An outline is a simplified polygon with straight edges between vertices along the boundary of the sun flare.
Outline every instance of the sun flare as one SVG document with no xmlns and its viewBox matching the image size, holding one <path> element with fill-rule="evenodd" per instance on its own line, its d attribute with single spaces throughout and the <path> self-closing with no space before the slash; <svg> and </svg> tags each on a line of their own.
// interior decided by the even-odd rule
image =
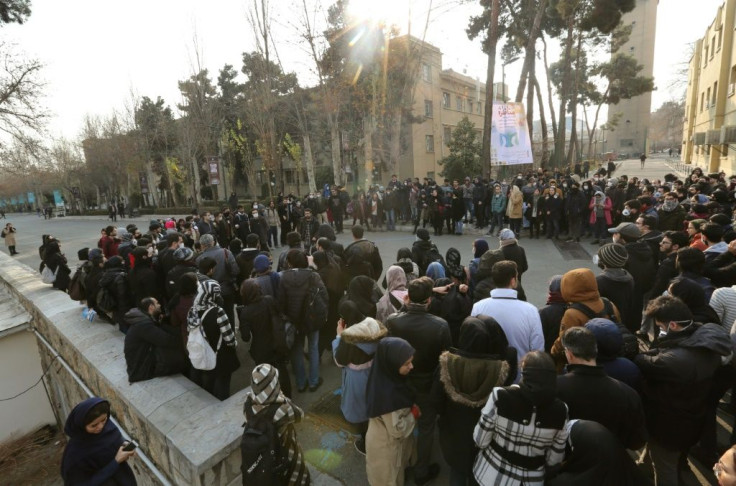
<svg viewBox="0 0 736 486">
<path fill-rule="evenodd" d="M 382 22 L 390 26 L 394 26 L 403 31 L 407 30 L 407 26 L 409 22 L 412 5 L 412 0 L 352 0 L 348 7 L 349 14 L 357 20 L 368 20 L 376 22 Z"/>
</svg>

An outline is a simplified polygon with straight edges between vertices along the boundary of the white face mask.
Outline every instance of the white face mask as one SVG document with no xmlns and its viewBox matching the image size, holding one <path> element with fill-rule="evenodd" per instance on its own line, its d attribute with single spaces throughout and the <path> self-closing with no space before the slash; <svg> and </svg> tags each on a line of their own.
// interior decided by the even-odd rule
<svg viewBox="0 0 736 486">
<path fill-rule="evenodd" d="M 252 218 L 258 218 L 258 213 L 254 213 L 253 215 L 252 213 Z"/>
<path fill-rule="evenodd" d="M 179 242 L 178 244 L 178 248 L 183 248 L 185 245 L 185 243 L 183 242 Z"/>
</svg>

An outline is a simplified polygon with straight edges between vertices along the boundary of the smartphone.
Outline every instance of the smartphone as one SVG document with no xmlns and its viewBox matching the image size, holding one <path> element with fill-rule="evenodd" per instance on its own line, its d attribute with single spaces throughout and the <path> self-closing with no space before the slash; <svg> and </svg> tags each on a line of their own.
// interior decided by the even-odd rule
<svg viewBox="0 0 736 486">
<path fill-rule="evenodd" d="M 138 445 L 133 438 L 127 442 L 127 444 L 123 447 L 123 451 L 129 452 L 135 450 L 138 446 Z"/>
</svg>

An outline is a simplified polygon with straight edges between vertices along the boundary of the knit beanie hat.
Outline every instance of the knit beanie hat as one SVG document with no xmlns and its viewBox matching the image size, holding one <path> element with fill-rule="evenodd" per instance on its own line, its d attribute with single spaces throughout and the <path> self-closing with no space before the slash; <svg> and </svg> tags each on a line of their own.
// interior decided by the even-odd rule
<svg viewBox="0 0 736 486">
<path fill-rule="evenodd" d="M 270 262 L 267 256 L 263 255 L 258 255 L 254 260 L 253 267 L 256 273 L 262 273 L 266 271 L 270 266 Z"/>
<path fill-rule="evenodd" d="M 419 239 L 422 240 L 427 241 L 431 238 L 430 237 L 428 230 L 424 228 L 419 228 L 421 229 L 418 229 L 416 234 Z"/>
<path fill-rule="evenodd" d="M 598 253 L 599 260 L 608 268 L 623 268 L 628 260 L 628 253 L 625 246 L 613 243 L 603 245 L 599 248 Z"/>
<path fill-rule="evenodd" d="M 194 251 L 187 247 L 182 247 L 176 249 L 173 254 L 174 259 L 179 262 L 190 261 L 194 256 Z"/>
</svg>

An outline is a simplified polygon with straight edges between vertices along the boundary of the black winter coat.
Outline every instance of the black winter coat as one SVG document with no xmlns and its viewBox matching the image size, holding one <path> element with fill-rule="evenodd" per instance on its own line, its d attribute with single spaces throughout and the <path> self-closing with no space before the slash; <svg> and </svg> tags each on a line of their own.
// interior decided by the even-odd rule
<svg viewBox="0 0 736 486">
<path fill-rule="evenodd" d="M 53 287 L 66 292 L 68 288 L 70 280 L 71 270 L 68 266 L 66 257 L 60 253 L 56 253 L 51 255 L 50 255 L 42 262 L 41 267 L 48 266 L 48 268 L 56 273 L 56 279 L 53 284 Z"/>
<path fill-rule="evenodd" d="M 124 350 L 128 377 L 130 383 L 147 380 L 159 376 L 165 376 L 181 372 L 184 368 L 185 358 L 178 330 L 170 326 L 161 326 L 156 324 L 149 315 L 145 314 L 138 308 L 133 308 L 124 315 L 129 328 L 125 337 Z"/>
<path fill-rule="evenodd" d="M 604 297 L 611 301 L 617 308 L 625 326 L 629 329 L 634 331 L 638 330 L 641 323 L 641 313 L 638 315 L 632 315 L 632 304 L 634 297 L 634 281 L 632 276 L 624 269 L 608 269 L 596 277 L 600 297 Z"/>
<path fill-rule="evenodd" d="M 343 254 L 343 264 L 345 268 L 346 278 L 348 282 L 354 277 L 364 275 L 376 280 L 378 280 L 383 270 L 383 264 L 378 250 L 374 243 L 365 239 L 360 239 L 352 243 L 345 248 Z"/>
<path fill-rule="evenodd" d="M 251 343 L 249 352 L 256 365 L 266 363 L 274 365 L 284 359 L 289 352 L 283 344 L 277 345 L 278 340 L 274 333 L 272 322 L 272 315 L 277 312 L 277 303 L 273 297 L 266 295 L 256 302 L 241 307 L 239 313 L 240 331 L 243 341 Z"/>
<path fill-rule="evenodd" d="M 328 295 L 326 289 L 318 273 L 310 269 L 290 269 L 282 272 L 279 286 L 277 296 L 279 307 L 291 321 L 296 324 L 299 330 L 309 329 L 312 324 L 304 321 L 304 309 L 305 301 L 311 289 L 316 288 L 320 288 L 323 295 Z"/>
<path fill-rule="evenodd" d="M 122 332 L 127 332 L 128 326 L 125 320 L 124 316 L 133 306 L 131 303 L 132 299 L 129 288 L 127 274 L 124 268 L 113 268 L 104 271 L 99 281 L 99 286 L 104 287 L 111 291 L 116 303 L 116 307 L 113 311 L 112 319 L 119 325 Z"/>
<path fill-rule="evenodd" d="M 506 260 L 514 261 L 517 265 L 518 275 L 520 280 L 523 273 L 525 273 L 528 269 L 528 265 L 526 256 L 525 251 L 522 247 L 517 244 L 501 246 L 501 251 L 503 255 Z"/>
<path fill-rule="evenodd" d="M 545 352 L 550 353 L 552 346 L 559 335 L 561 320 L 567 309 L 567 305 L 563 303 L 553 303 L 547 305 L 539 310 L 545 344 Z"/>
<path fill-rule="evenodd" d="M 149 266 L 147 261 L 141 262 L 139 261 L 135 267 L 131 269 L 128 275 L 128 280 L 133 300 L 132 305 L 139 305 L 142 299 L 148 297 L 155 297 L 159 302 L 163 302 L 163 293 L 158 281 L 156 272 Z"/>
<path fill-rule="evenodd" d="M 727 332 L 721 325 L 693 323 L 684 330 L 661 337 L 654 348 L 636 357 L 634 361 L 642 371 L 643 381 L 641 397 L 644 407 L 648 432 L 652 438 L 676 451 L 686 451 L 699 439 L 705 419 L 708 395 L 714 373 L 721 365 L 721 357 L 726 356 L 731 352 L 731 343 Z"/>
<path fill-rule="evenodd" d="M 570 419 L 592 420 L 605 426 L 619 439 L 625 448 L 635 450 L 643 447 L 646 442 L 646 433 L 642 403 L 637 392 L 627 385 L 615 379 L 608 377 L 601 366 L 567 365 L 567 374 L 557 377 L 557 396 L 568 405 Z"/>
<path fill-rule="evenodd" d="M 191 262 L 179 263 L 169 271 L 166 277 L 166 294 L 169 299 L 173 298 L 179 291 L 179 284 L 181 276 L 187 273 L 196 273 L 197 269 L 196 265 L 192 260 Z"/>
</svg>

